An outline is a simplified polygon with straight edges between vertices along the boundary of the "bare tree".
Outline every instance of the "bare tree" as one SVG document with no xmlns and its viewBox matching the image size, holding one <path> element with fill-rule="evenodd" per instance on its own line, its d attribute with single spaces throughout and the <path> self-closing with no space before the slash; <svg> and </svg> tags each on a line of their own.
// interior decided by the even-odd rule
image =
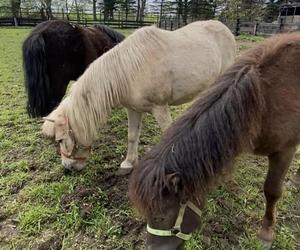
<svg viewBox="0 0 300 250">
<path fill-rule="evenodd" d="M 20 0 L 10 0 L 11 11 L 14 17 L 18 17 L 20 12 L 20 8 L 21 2 Z"/>
<path fill-rule="evenodd" d="M 97 19 L 97 15 L 96 10 L 97 0 L 93 0 L 93 20 L 96 21 Z"/>
<path fill-rule="evenodd" d="M 143 21 L 144 19 L 144 13 L 146 4 L 146 0 L 137 0 L 137 8 L 136 21 Z"/>
<path fill-rule="evenodd" d="M 52 5 L 52 0 L 41 0 L 42 9 L 46 11 L 47 20 L 48 19 L 53 19 L 52 8 L 51 3 Z"/>
<path fill-rule="evenodd" d="M 74 0 L 76 13 L 77 17 L 77 21 L 80 21 L 80 12 L 77 0 Z"/>
</svg>

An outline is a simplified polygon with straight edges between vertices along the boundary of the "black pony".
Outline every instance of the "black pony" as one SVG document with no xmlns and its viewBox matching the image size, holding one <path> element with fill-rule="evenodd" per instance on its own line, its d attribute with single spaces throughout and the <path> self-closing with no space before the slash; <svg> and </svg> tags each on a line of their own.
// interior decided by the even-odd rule
<svg viewBox="0 0 300 250">
<path fill-rule="evenodd" d="M 84 71 L 91 62 L 123 40 L 124 36 L 108 27 L 103 25 L 96 25 L 93 27 L 84 27 L 61 20 L 53 20 L 51 21 L 46 21 L 36 26 L 23 44 L 23 62 L 25 74 L 25 85 L 28 97 L 27 109 L 28 113 L 31 117 L 38 117 L 47 115 L 57 106 L 65 94 L 69 80 L 76 80 Z"/>
</svg>

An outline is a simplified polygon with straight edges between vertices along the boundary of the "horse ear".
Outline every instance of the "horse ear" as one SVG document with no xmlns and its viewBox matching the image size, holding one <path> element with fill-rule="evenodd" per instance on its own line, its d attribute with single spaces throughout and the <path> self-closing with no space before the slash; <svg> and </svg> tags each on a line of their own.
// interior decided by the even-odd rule
<svg viewBox="0 0 300 250">
<path fill-rule="evenodd" d="M 173 192 L 177 195 L 181 194 L 183 189 L 182 182 L 182 181 L 178 174 L 176 173 L 171 173 L 173 174 L 168 174 L 166 177 L 167 182 L 167 186 L 169 190 L 169 191 Z"/>
</svg>

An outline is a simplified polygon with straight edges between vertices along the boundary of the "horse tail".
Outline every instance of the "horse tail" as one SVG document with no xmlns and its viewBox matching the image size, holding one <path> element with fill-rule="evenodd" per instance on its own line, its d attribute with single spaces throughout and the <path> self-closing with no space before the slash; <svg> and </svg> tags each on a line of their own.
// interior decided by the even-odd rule
<svg viewBox="0 0 300 250">
<path fill-rule="evenodd" d="M 48 73 L 46 57 L 46 47 L 44 39 L 42 34 L 36 33 L 32 33 L 24 42 L 22 47 L 23 53 L 23 64 L 25 75 L 25 86 L 28 98 L 27 105 L 27 111 L 30 117 L 38 117 L 42 116 L 47 115 L 50 110 L 48 110 L 49 97 L 50 91 L 50 81 Z"/>
<path fill-rule="evenodd" d="M 110 38 L 113 42 L 113 43 L 117 44 L 121 42 L 125 39 L 125 36 L 122 34 L 116 31 L 105 25 L 101 25 L 97 24 L 99 25 L 94 25 L 94 27 L 100 30 L 109 36 Z"/>
</svg>

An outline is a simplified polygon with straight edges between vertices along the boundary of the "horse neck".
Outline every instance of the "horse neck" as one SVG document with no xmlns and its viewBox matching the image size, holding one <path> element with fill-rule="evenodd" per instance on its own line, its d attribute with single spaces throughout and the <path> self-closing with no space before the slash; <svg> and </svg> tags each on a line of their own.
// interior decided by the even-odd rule
<svg viewBox="0 0 300 250">
<path fill-rule="evenodd" d="M 108 116 L 111 112 L 112 108 L 120 106 L 123 99 L 127 97 L 128 89 L 128 79 L 124 73 L 124 71 L 119 67 L 117 57 L 107 55 L 103 58 L 100 58 L 93 62 L 86 71 L 73 86 L 70 96 L 70 104 L 67 111 L 71 126 L 78 141 L 79 142 L 85 145 L 89 145 L 96 139 L 98 130 L 100 126 L 105 124 Z"/>
</svg>

